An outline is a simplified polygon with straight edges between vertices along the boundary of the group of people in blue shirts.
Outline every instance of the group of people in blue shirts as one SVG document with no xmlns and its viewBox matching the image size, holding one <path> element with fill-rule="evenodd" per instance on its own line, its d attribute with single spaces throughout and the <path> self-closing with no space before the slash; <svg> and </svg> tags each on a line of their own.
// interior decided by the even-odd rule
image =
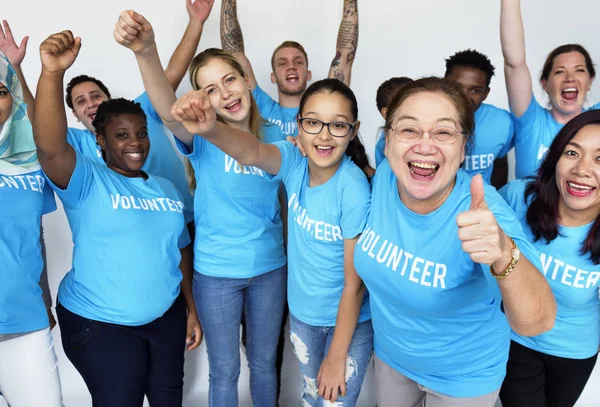
<svg viewBox="0 0 600 407">
<path fill-rule="evenodd" d="M 0 35 L 0 200 L 2 204 L 0 243 L 0 391 L 11 407 L 63 406 L 52 336 L 53 314 L 42 295 L 44 261 L 41 217 L 57 209 L 54 194 L 61 200 L 74 238 L 72 267 L 59 286 L 56 309 L 65 354 L 84 380 L 96 407 L 142 406 L 145 397 L 152 406 L 182 406 L 185 352 L 205 341 L 209 364 L 209 406 L 237 407 L 240 366 L 240 324 L 250 372 L 250 391 L 254 406 L 278 406 L 285 327 L 289 316 L 289 335 L 303 381 L 298 402 L 306 406 L 355 406 L 370 362 L 374 361 L 377 407 L 456 406 L 493 407 L 499 397 L 503 406 L 574 406 L 596 363 L 600 339 L 600 105 L 584 108 L 595 70 L 589 53 L 578 44 L 563 45 L 549 53 L 540 80 L 551 105 L 546 109 L 536 101 L 527 62 L 519 0 L 501 0 L 501 37 L 510 112 L 485 103 L 495 68 L 485 55 L 469 49 L 447 58 L 444 78 L 390 78 L 377 89 L 377 106 L 385 122 L 379 133 L 372 167 L 360 139 L 359 103 L 349 86 L 358 39 L 358 0 L 344 0 L 344 11 L 329 78 L 312 82 L 305 49 L 294 41 L 285 41 L 273 52 L 271 80 L 278 88 L 278 102 L 259 88 L 245 49 L 235 0 L 223 0 L 220 13 L 222 49 L 210 48 L 194 55 L 214 0 L 187 1 L 189 24 L 166 69 L 162 68 L 151 23 L 133 10 L 122 11 L 113 29 L 116 42 L 133 51 L 146 91 L 134 100 L 114 99 L 102 81 L 84 74 L 71 79 L 63 93 L 65 72 L 75 63 L 83 41 L 68 30 L 48 36 L 40 46 L 41 71 L 34 99 L 20 70 L 26 43 L 17 46 L 6 21 Z M 507 152 L 515 147 L 517 179 L 508 183 Z M 178 99 L 175 92 L 188 70 L 193 90 Z M 84 129 L 68 128 L 64 100 Z"/>
</svg>

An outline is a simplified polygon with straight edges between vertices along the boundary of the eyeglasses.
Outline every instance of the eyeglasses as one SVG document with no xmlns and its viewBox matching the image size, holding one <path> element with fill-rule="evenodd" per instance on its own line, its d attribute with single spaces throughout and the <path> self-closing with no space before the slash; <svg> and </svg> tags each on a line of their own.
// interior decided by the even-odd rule
<svg viewBox="0 0 600 407">
<path fill-rule="evenodd" d="M 460 134 L 464 135 L 465 134 L 451 127 L 438 127 L 427 130 L 425 130 L 417 126 L 407 125 L 401 125 L 396 128 L 391 130 L 396 136 L 398 140 L 408 143 L 417 143 L 427 132 L 432 140 L 440 144 L 452 144 Z"/>
<path fill-rule="evenodd" d="M 341 122 L 343 121 L 326 122 L 313 118 L 300 118 L 299 120 L 301 128 L 308 134 L 319 134 L 322 130 L 325 125 L 327 125 L 328 131 L 331 136 L 341 138 L 347 136 L 358 122 L 356 121 L 353 123 Z"/>
</svg>

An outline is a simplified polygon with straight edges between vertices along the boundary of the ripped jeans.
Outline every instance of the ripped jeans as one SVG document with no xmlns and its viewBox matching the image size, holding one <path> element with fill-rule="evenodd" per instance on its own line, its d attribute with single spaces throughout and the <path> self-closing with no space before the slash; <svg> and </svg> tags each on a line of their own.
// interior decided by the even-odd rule
<svg viewBox="0 0 600 407">
<path fill-rule="evenodd" d="M 290 312 L 290 338 L 294 348 L 294 352 L 300 363 L 300 371 L 303 377 L 303 386 L 302 393 L 303 407 L 355 407 L 373 350 L 373 331 L 371 321 L 365 321 L 357 324 L 348 352 L 345 375 L 346 385 L 346 396 L 339 396 L 334 404 L 318 396 L 317 376 L 322 362 L 329 349 L 336 327 L 325 327 L 308 325 L 295 318 Z"/>
</svg>

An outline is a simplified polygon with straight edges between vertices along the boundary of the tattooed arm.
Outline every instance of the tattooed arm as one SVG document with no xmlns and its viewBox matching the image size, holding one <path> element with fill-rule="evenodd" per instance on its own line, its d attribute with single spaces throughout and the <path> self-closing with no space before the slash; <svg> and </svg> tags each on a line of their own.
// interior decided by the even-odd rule
<svg viewBox="0 0 600 407">
<path fill-rule="evenodd" d="M 340 80 L 349 86 L 351 79 L 351 71 L 355 56 L 358 40 L 358 15 L 357 0 L 344 0 L 344 5 L 343 18 L 338 33 L 336 49 L 336 54 L 331 64 L 329 72 L 329 78 L 335 78 Z"/>
<path fill-rule="evenodd" d="M 237 14 L 237 7 L 236 0 L 223 0 L 221 10 L 220 27 L 221 45 L 223 50 L 232 54 L 242 66 L 247 76 L 250 87 L 253 90 L 257 85 L 254 73 L 250 62 L 245 54 L 243 37 Z"/>
</svg>

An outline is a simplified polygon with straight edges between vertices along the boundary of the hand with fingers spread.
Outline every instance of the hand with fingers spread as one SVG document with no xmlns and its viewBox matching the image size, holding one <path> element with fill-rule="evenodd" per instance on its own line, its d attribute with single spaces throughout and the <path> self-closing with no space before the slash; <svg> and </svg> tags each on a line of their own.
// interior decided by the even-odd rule
<svg viewBox="0 0 600 407">
<path fill-rule="evenodd" d="M 199 22 L 204 23 L 208 18 L 211 12 L 215 0 L 186 0 L 186 8 L 190 18 Z"/>
<path fill-rule="evenodd" d="M 458 235 L 462 243 L 462 249 L 469 254 L 472 260 L 477 263 L 492 265 L 495 270 L 503 270 L 510 262 L 510 250 L 511 246 L 506 240 L 510 240 L 499 226 L 493 213 L 488 207 L 485 201 L 484 188 L 484 183 L 481 175 L 478 174 L 471 179 L 471 204 L 469 210 L 461 213 L 457 216 L 456 220 L 458 227 Z"/>
<path fill-rule="evenodd" d="M 70 30 L 66 30 L 52 35 L 42 42 L 40 46 L 40 54 L 42 65 L 42 70 L 48 73 L 64 73 L 73 64 L 79 53 L 81 46 L 81 37 L 74 37 Z"/>
<path fill-rule="evenodd" d="M 176 101 L 171 110 L 171 114 L 178 122 L 182 123 L 188 132 L 192 134 L 200 134 L 207 135 L 216 128 L 217 120 L 216 113 L 210 102 L 208 95 L 203 89 L 197 91 L 192 91 L 183 96 Z"/>
<path fill-rule="evenodd" d="M 298 148 L 299 152 L 301 153 L 303 157 L 306 157 L 307 155 L 303 145 L 300 142 L 297 136 L 296 137 L 292 136 L 287 136 L 285 140 L 291 143 Z"/>
<path fill-rule="evenodd" d="M 0 25 L 0 52 L 4 53 L 13 67 L 19 68 L 25 56 L 29 37 L 25 36 L 18 47 L 15 41 L 11 29 L 7 21 L 2 20 L 3 28 Z"/>
<path fill-rule="evenodd" d="M 113 36 L 118 43 L 130 49 L 135 53 L 142 53 L 151 49 L 156 46 L 155 41 L 154 32 L 151 24 L 141 15 L 132 10 L 126 10 L 121 13 L 118 20 L 115 25 Z"/>
</svg>

